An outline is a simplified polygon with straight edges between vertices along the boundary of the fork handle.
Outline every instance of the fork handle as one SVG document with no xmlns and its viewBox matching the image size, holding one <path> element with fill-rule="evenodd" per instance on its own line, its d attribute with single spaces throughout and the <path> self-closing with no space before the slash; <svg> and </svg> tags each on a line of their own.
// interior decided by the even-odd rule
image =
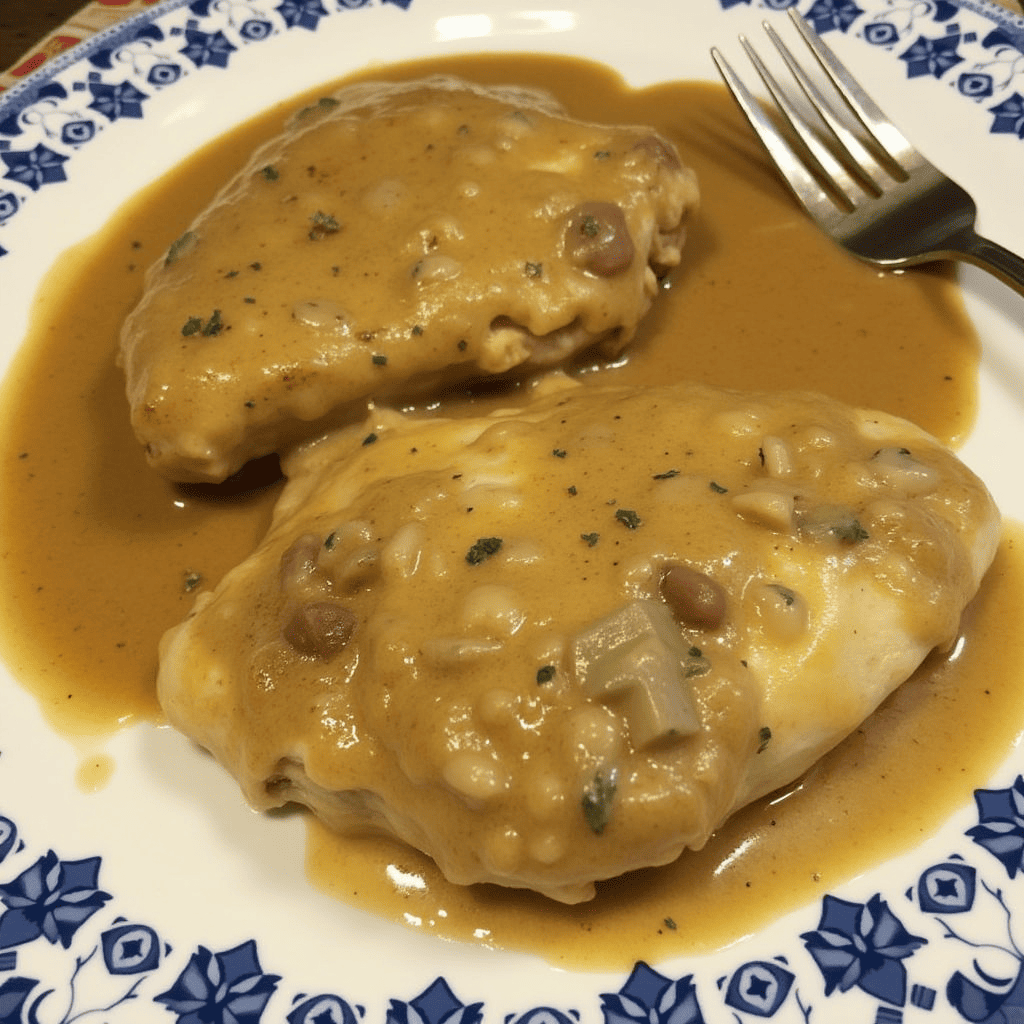
<svg viewBox="0 0 1024 1024">
<path fill-rule="evenodd" d="M 1024 295 L 1024 259 L 995 242 L 983 237 L 969 229 L 962 232 L 956 240 L 956 255 L 992 274 Z"/>
</svg>

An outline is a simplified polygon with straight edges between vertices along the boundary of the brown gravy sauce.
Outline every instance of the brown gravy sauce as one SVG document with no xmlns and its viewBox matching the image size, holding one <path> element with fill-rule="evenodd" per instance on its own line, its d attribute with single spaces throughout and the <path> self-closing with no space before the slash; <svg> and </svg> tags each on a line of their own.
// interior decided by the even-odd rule
<svg viewBox="0 0 1024 1024">
<path fill-rule="evenodd" d="M 175 487 L 149 471 L 129 428 L 122 380 L 113 360 L 121 320 L 138 299 L 145 267 L 159 256 L 257 142 L 275 132 L 302 99 L 282 105 L 207 147 L 125 204 L 102 233 L 62 255 L 39 293 L 30 332 L 0 395 L 0 431 L 6 440 L 0 487 L 2 653 L 57 730 L 85 742 L 137 721 L 160 721 L 154 692 L 157 640 L 191 606 L 190 578 L 211 586 L 254 547 L 266 527 L 278 490 L 273 467 L 257 466 L 232 487 Z M 1018 684 L 1024 653 L 1015 616 L 1024 599 L 1024 531 L 1009 527 L 995 565 L 971 611 L 965 640 L 950 658 L 936 656 L 871 719 L 799 784 L 740 813 L 703 850 L 672 865 L 604 883 L 595 902 L 572 908 L 486 886 L 462 889 L 445 884 L 425 857 L 385 842 L 339 840 L 310 822 L 307 869 L 314 883 L 340 898 L 441 936 L 537 952 L 555 963 L 595 968 L 719 947 L 928 834 L 1006 755 L 1024 717 Z M 642 338 L 622 366 L 603 371 L 625 383 L 688 378 L 739 388 L 806 388 L 906 416 L 953 445 L 964 438 L 973 422 L 978 345 L 951 280 L 941 273 L 880 274 L 847 258 L 798 213 L 721 88 L 683 82 L 633 92 L 608 70 L 566 58 L 514 56 L 459 57 L 376 70 L 362 77 L 399 78 L 446 70 L 482 81 L 537 84 L 554 90 L 576 117 L 654 124 L 675 140 L 701 178 L 702 208 L 683 259 Z M 93 750 L 79 768 L 78 783 L 85 792 L 100 787 L 116 766 Z"/>
</svg>

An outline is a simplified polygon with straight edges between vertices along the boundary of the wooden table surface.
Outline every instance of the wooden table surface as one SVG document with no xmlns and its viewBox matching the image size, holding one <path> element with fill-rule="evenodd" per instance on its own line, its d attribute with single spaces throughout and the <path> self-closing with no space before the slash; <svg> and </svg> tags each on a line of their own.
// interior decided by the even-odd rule
<svg viewBox="0 0 1024 1024">
<path fill-rule="evenodd" d="M 82 0 L 0 0 L 0 91 L 10 88 L 19 80 L 53 56 L 65 50 L 94 33 L 132 14 L 139 13 L 154 5 L 158 0 L 96 0 L 83 6 Z M 994 0 L 1015 13 L 1024 12 L 1024 0 Z"/>
</svg>

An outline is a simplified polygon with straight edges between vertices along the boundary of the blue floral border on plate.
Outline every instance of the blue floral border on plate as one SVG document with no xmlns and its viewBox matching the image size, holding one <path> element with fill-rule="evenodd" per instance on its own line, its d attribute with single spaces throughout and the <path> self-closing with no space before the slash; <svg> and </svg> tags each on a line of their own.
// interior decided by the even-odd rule
<svg viewBox="0 0 1024 1024">
<path fill-rule="evenodd" d="M 575 1024 L 598 1013 L 606 1024 L 700 1024 L 720 1018 L 743 1024 L 771 1018 L 776 1024 L 849 1021 L 900 1024 L 910 1010 L 974 1024 L 1009 1024 L 1024 1020 L 1024 935 L 1018 937 L 1024 900 L 1024 779 L 1020 774 L 1003 788 L 976 790 L 975 820 L 939 860 L 861 901 L 827 894 L 784 948 L 707 975 L 703 964 L 666 973 L 639 961 L 615 990 L 595 994 L 589 1006 L 580 1006 L 578 991 L 562 1006 L 534 1005 L 525 991 L 522 1010 L 505 1015 L 505 1024 Z M 360 1003 L 359 979 L 339 979 L 336 992 L 300 993 L 262 964 L 256 938 L 216 951 L 199 944 L 180 951 L 152 925 L 119 906 L 99 856 L 68 860 L 20 829 L 0 808 L 0 1024 L 68 1024 L 102 1012 L 104 1023 L 131 1024 L 141 1001 L 163 1007 L 180 1024 L 256 1024 L 271 1020 L 297 1024 L 480 1024 L 488 1010 L 488 994 L 469 991 L 473 983 L 439 976 L 421 991 L 402 992 L 400 975 L 386 1007 Z M 275 0 L 236 2 L 227 18 L 212 0 L 169 0 L 155 8 L 95 37 L 0 99 L 0 227 L 19 214 L 39 191 L 66 180 L 75 154 L 115 121 L 145 117 L 147 99 L 202 67 L 227 68 L 234 52 L 295 28 L 315 32 L 324 18 L 375 5 L 368 0 Z M 720 8 L 798 9 L 819 31 L 848 33 L 904 62 L 907 79 L 930 77 L 949 81 L 964 100 L 985 108 L 990 132 L 1024 139 L 1024 22 L 978 0 L 889 0 L 872 13 L 853 0 L 716 0 Z M 927 949 L 957 950 L 959 967 L 936 974 L 925 964 Z M 58 958 L 56 969 L 38 969 L 40 949 Z M 961 27 L 963 11 L 974 12 L 984 31 Z M 407 11 L 414 0 L 376 0 Z"/>
</svg>

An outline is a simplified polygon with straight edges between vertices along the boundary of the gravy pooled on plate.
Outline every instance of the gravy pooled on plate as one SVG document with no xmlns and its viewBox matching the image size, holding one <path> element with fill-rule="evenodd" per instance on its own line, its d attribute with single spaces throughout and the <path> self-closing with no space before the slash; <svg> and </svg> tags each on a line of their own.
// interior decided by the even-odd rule
<svg viewBox="0 0 1024 1024">
<path fill-rule="evenodd" d="M 569 119 L 552 97 L 536 89 L 475 86 L 448 76 L 419 81 L 354 85 L 300 113 L 284 133 L 261 149 L 148 273 L 146 293 L 124 326 L 121 351 L 134 427 L 152 466 L 174 480 L 222 481 L 252 458 L 274 452 L 359 416 L 366 398 L 394 402 L 435 397 L 468 378 L 555 365 L 584 349 L 598 347 L 608 359 L 623 351 L 658 292 L 658 278 L 679 261 L 688 218 L 697 201 L 696 181 L 671 144 L 648 128 L 597 125 Z"/>
</svg>

